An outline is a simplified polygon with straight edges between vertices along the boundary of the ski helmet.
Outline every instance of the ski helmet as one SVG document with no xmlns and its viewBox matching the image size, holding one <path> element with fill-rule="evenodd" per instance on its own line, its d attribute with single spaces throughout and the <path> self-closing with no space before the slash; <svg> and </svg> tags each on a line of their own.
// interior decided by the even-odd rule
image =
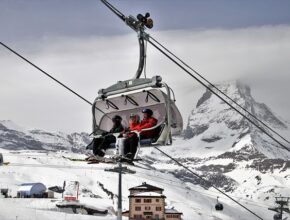
<svg viewBox="0 0 290 220">
<path fill-rule="evenodd" d="M 121 122 L 122 121 L 122 117 L 118 115 L 115 115 L 112 119 L 113 122 Z"/>
<path fill-rule="evenodd" d="M 144 109 L 143 108 L 142 113 L 147 113 L 149 116 L 150 118 L 153 114 L 153 111 L 150 109 Z"/>
</svg>

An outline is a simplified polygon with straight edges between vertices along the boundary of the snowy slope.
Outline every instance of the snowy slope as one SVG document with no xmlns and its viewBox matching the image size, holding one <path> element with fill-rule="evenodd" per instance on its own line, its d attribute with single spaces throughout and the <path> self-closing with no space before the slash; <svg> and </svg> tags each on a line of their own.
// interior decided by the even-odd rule
<svg viewBox="0 0 290 220">
<path fill-rule="evenodd" d="M 117 194 L 117 174 L 103 171 L 105 167 L 112 167 L 112 165 L 104 164 L 92 165 L 88 165 L 82 162 L 73 162 L 60 157 L 64 155 L 53 152 L 47 154 L 28 151 L 22 151 L 17 154 L 6 151 L 2 151 L 6 160 L 12 162 L 10 166 L 0 167 L 1 177 L 0 176 L 1 187 L 8 187 L 12 190 L 10 194 L 15 195 L 17 189 L 19 184 L 25 182 L 41 182 L 48 186 L 61 185 L 63 180 L 76 180 L 80 181 L 81 190 L 80 197 L 80 202 L 92 205 L 99 208 L 107 208 L 111 210 L 109 215 L 97 218 L 86 216 L 67 214 L 62 212 L 55 207 L 56 201 L 48 199 L 0 199 L 0 207 L 5 205 L 6 209 L 0 212 L 0 219 L 6 220 L 13 219 L 17 216 L 21 219 L 53 219 L 58 218 L 65 219 L 66 214 L 68 219 L 114 219 L 114 210 L 116 207 L 116 196 L 112 197 L 106 193 L 100 183 L 104 185 L 104 188 L 116 195 Z M 215 200 L 218 193 L 212 190 L 206 190 L 200 186 L 188 182 L 182 181 L 167 172 L 163 172 L 153 169 L 149 166 L 138 164 L 144 168 L 135 167 L 131 168 L 137 171 L 137 174 L 125 174 L 123 177 L 123 208 L 128 209 L 128 188 L 138 185 L 144 182 L 164 188 L 168 207 L 174 207 L 184 213 L 184 219 L 255 219 L 252 215 L 246 212 L 235 205 L 229 200 L 220 195 L 222 201 L 225 207 L 225 212 L 218 212 L 214 210 Z M 273 201 L 262 202 L 257 198 L 249 200 L 245 198 L 240 201 L 266 219 L 272 213 L 265 207 Z M 84 156 L 71 153 L 64 156 L 82 157 Z M 91 194 L 98 195 L 98 198 L 90 198 Z M 163 167 L 166 168 L 163 163 Z M 25 217 L 26 215 L 31 217 Z"/>
</svg>

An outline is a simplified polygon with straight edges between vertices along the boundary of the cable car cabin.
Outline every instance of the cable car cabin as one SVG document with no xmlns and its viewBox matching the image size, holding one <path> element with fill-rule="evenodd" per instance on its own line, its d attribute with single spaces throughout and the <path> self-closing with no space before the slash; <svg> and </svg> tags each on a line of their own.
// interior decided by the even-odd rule
<svg viewBox="0 0 290 220">
<path fill-rule="evenodd" d="M 217 203 L 215 206 L 216 211 L 222 211 L 223 209 L 223 205 L 221 203 Z"/>
<path fill-rule="evenodd" d="M 217 197 L 217 202 L 215 206 L 216 211 L 223 211 L 223 207 L 224 208 L 222 203 L 219 202 L 219 197 Z"/>
<path fill-rule="evenodd" d="M 99 95 L 94 102 L 92 110 L 93 116 L 93 132 L 95 135 L 100 134 L 105 131 L 109 131 L 113 127 L 112 118 L 116 115 L 122 116 L 122 124 L 125 128 L 129 127 L 129 118 L 131 113 L 138 114 L 142 119 L 142 110 L 149 107 L 153 112 L 153 116 L 158 120 L 157 125 L 151 128 L 145 129 L 138 133 L 139 139 L 139 144 L 138 151 L 140 147 L 149 146 L 168 145 L 172 144 L 172 135 L 180 134 L 183 128 L 183 119 L 178 109 L 175 104 L 175 100 L 170 97 L 175 95 L 167 84 L 163 83 L 161 76 L 156 76 L 151 79 L 147 79 L 141 78 L 124 81 L 121 81 L 111 86 L 106 89 L 102 89 L 99 91 Z M 154 138 L 148 139 L 140 139 L 140 134 L 145 131 L 153 130 L 156 135 Z"/>
</svg>

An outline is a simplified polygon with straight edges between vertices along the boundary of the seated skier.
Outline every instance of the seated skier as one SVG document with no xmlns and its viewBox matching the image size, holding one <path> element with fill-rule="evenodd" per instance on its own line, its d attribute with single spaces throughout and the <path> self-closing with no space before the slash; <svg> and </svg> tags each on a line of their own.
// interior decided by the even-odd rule
<svg viewBox="0 0 290 220">
<path fill-rule="evenodd" d="M 133 118 L 131 119 L 133 119 L 130 124 L 130 128 L 129 126 L 130 131 L 135 131 L 140 132 L 140 140 L 144 139 L 153 138 L 157 135 L 156 134 L 155 130 L 141 131 L 144 129 L 151 128 L 157 125 L 157 119 L 153 117 L 153 111 L 150 109 L 145 109 L 141 112 L 143 113 L 143 118 L 141 122 L 139 123 Z M 137 150 L 139 139 L 136 133 L 132 132 L 128 133 L 124 143 L 125 147 L 125 157 L 131 160 L 131 162 L 134 158 Z"/>
<path fill-rule="evenodd" d="M 126 133 L 123 134 L 124 141 L 123 146 L 124 144 L 124 155 L 130 159 L 131 159 L 132 156 L 131 155 L 136 153 L 138 142 L 138 136 L 132 131 L 138 131 L 140 123 L 140 118 L 138 114 L 131 113 L 133 114 L 130 115 L 129 124 L 129 128 L 128 128 Z"/>
<path fill-rule="evenodd" d="M 157 125 L 158 120 L 157 119 L 153 117 L 153 111 L 150 109 L 145 109 L 141 112 L 143 113 L 143 118 L 139 125 L 138 130 L 140 133 L 140 139 L 144 139 L 153 138 L 156 136 L 156 132 L 155 129 L 146 131 L 141 131 L 144 129 L 151 128 Z"/>
<path fill-rule="evenodd" d="M 122 117 L 118 115 L 116 115 L 112 118 L 113 126 L 109 132 L 104 132 L 101 137 L 95 138 L 93 140 L 88 146 L 87 149 L 93 148 L 93 154 L 96 156 L 100 157 L 104 157 L 106 150 L 112 143 L 116 143 L 116 137 L 112 134 L 115 133 L 120 133 L 124 131 L 124 127 L 122 125 Z"/>
</svg>

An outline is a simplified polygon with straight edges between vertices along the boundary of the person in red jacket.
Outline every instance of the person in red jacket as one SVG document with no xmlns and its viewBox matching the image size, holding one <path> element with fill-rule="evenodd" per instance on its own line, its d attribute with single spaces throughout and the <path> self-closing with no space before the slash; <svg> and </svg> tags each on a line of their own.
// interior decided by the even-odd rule
<svg viewBox="0 0 290 220">
<path fill-rule="evenodd" d="M 144 131 L 142 132 L 143 129 L 146 129 L 151 128 L 157 125 L 157 121 L 158 120 L 153 117 L 153 111 L 150 109 L 145 109 L 141 112 L 143 113 L 143 117 L 142 121 L 138 124 L 138 115 L 133 115 L 133 113 L 130 117 L 129 126 L 130 131 L 136 131 L 140 132 L 140 139 L 144 139 L 153 138 L 156 136 L 154 129 L 152 130 Z M 125 141 L 125 154 L 128 159 L 133 160 L 135 156 L 137 149 L 139 139 L 136 133 L 132 132 L 131 132 L 127 134 L 127 137 Z"/>
<path fill-rule="evenodd" d="M 130 115 L 129 124 L 129 130 L 132 131 L 137 131 L 139 130 L 140 122 L 140 118 L 138 114 L 131 113 L 133 114 Z"/>
<path fill-rule="evenodd" d="M 138 127 L 138 131 L 141 132 L 140 135 L 140 139 L 144 139 L 153 138 L 156 136 L 156 131 L 155 133 L 154 129 L 152 130 L 144 131 L 142 132 L 143 129 L 146 129 L 151 128 L 157 125 L 157 119 L 153 117 L 153 111 L 150 109 L 145 109 L 141 112 L 143 113 L 143 118 Z"/>
</svg>

